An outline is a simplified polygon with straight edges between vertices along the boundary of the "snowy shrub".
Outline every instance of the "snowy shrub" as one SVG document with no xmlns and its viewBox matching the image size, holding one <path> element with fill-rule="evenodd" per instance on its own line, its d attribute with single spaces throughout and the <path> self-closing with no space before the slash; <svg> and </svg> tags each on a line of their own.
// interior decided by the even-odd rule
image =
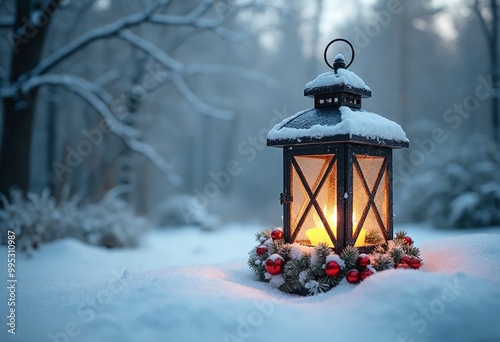
<svg viewBox="0 0 500 342">
<path fill-rule="evenodd" d="M 156 225 L 161 228 L 172 227 L 178 227 L 188 225 L 198 226 L 204 230 L 212 230 L 220 224 L 220 220 L 217 216 L 210 214 L 204 206 L 200 205 L 200 201 L 196 197 L 189 195 L 175 195 L 168 200 L 159 204 L 155 209 L 153 214 Z"/>
<path fill-rule="evenodd" d="M 444 157 L 432 158 L 426 166 L 422 167 L 423 171 L 415 174 L 407 180 L 402 197 L 403 202 L 401 206 L 410 219 L 420 221 L 430 221 L 438 226 L 464 228 L 500 225 L 500 152 L 496 146 L 485 138 L 476 136 L 463 143 L 456 151 Z"/>
<path fill-rule="evenodd" d="M 112 196 L 106 196 L 100 203 L 83 205 L 77 197 L 65 198 L 58 203 L 50 196 L 49 191 L 43 191 L 40 195 L 29 193 L 25 200 L 20 191 L 12 190 L 10 202 L 2 194 L 0 199 L 3 203 L 3 209 L 0 209 L 0 230 L 2 238 L 2 243 L 6 243 L 6 231 L 9 229 L 15 232 L 18 245 L 21 249 L 28 251 L 36 247 L 41 243 L 52 241 L 64 237 L 72 237 L 94 245 L 104 246 L 108 248 L 121 247 L 129 247 L 137 245 L 139 238 L 146 229 L 146 224 L 145 220 L 134 215 L 124 201 Z"/>
</svg>

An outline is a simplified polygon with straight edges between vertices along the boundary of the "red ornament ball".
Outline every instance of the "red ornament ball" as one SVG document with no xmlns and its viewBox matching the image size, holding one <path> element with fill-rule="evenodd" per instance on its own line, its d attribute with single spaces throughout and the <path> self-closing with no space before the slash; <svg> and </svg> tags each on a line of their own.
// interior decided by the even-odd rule
<svg viewBox="0 0 500 342">
<path fill-rule="evenodd" d="M 260 256 L 267 252 L 268 250 L 268 248 L 266 246 L 262 245 L 258 247 L 257 247 L 256 251 L 256 255 L 259 256 Z"/>
<path fill-rule="evenodd" d="M 284 261 L 282 258 L 275 258 L 274 260 L 272 259 L 267 259 L 266 262 L 265 267 L 266 271 L 272 275 L 276 275 L 281 273 L 283 271 Z"/>
<path fill-rule="evenodd" d="M 395 268 L 398 269 L 410 269 L 410 265 L 409 265 L 405 263 L 401 263 L 397 264 Z"/>
<path fill-rule="evenodd" d="M 370 276 L 374 274 L 374 272 L 369 268 L 367 268 L 362 271 L 361 271 L 360 275 L 360 279 L 363 280 Z"/>
<path fill-rule="evenodd" d="M 401 263 L 402 263 L 406 264 L 410 266 L 411 264 L 411 259 L 413 258 L 409 257 L 411 256 L 405 255 L 401 258 Z"/>
<path fill-rule="evenodd" d="M 341 268 L 337 262 L 333 261 L 329 261 L 325 266 L 325 272 L 327 276 L 333 277 L 338 276 L 341 270 Z"/>
<path fill-rule="evenodd" d="M 403 238 L 405 246 L 406 245 L 412 245 L 413 243 L 413 242 L 412 238 L 408 236 L 404 236 Z"/>
<path fill-rule="evenodd" d="M 419 269 L 421 267 L 421 263 L 420 259 L 419 259 L 415 257 L 413 258 L 411 258 L 410 267 L 414 269 Z"/>
<path fill-rule="evenodd" d="M 283 234 L 282 230 L 280 230 L 276 229 L 271 232 L 271 238 L 274 240 L 282 239 L 283 238 Z"/>
<path fill-rule="evenodd" d="M 364 268 L 370 264 L 370 258 L 365 254 L 361 254 L 357 259 L 357 264 L 360 268 Z"/>
<path fill-rule="evenodd" d="M 360 274 L 358 270 L 354 269 L 351 270 L 346 273 L 346 278 L 349 283 L 354 284 L 358 283 L 360 280 Z"/>
</svg>

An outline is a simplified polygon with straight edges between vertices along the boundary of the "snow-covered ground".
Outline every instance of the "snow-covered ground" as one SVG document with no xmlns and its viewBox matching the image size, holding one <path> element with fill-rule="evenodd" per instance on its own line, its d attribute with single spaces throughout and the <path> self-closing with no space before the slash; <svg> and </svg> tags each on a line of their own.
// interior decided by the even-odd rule
<svg viewBox="0 0 500 342">
<path fill-rule="evenodd" d="M 116 342 L 139 341 L 307 341 L 323 339 L 327 341 L 470 341 L 500 341 L 500 328 L 498 313 L 500 306 L 500 228 L 471 231 L 436 231 L 422 225 L 408 225 L 395 228 L 405 229 L 421 248 L 425 266 L 420 270 L 391 270 L 378 273 L 358 285 L 350 285 L 344 281 L 330 292 L 311 297 L 301 297 L 284 294 L 264 283 L 256 281 L 246 264 L 248 251 L 253 247 L 255 231 L 268 227 L 255 226 L 227 225 L 220 231 L 208 233 L 193 229 L 155 231 L 145 236 L 141 247 L 134 250 L 107 250 L 83 244 L 78 241 L 67 239 L 44 245 L 30 257 L 17 253 L 16 336 L 7 332 L 7 305 L 6 246 L 0 246 L 3 288 L 1 292 L 0 310 L 2 321 L 0 341 L 50 341 L 97 341 Z"/>
</svg>

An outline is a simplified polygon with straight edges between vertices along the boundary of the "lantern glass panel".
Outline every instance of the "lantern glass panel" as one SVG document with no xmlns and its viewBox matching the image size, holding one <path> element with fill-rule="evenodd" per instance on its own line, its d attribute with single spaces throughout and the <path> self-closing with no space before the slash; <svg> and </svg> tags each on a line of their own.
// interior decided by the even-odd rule
<svg viewBox="0 0 500 342">
<path fill-rule="evenodd" d="M 337 208 L 336 197 L 337 169 L 335 155 L 330 154 L 328 155 L 302 155 L 293 157 L 291 177 L 291 193 L 293 197 L 290 214 L 291 230 L 292 240 L 307 245 L 316 245 L 321 242 L 326 243 L 333 248 L 336 234 L 337 224 Z"/>
<path fill-rule="evenodd" d="M 291 234 L 293 235 L 296 228 L 306 208 L 309 201 L 309 197 L 295 168 L 296 167 L 292 167 L 291 193 L 293 197 L 293 200 L 291 204 L 291 220 L 290 218 L 291 226 Z"/>
<path fill-rule="evenodd" d="M 387 234 L 389 229 L 389 173 L 387 167 L 386 167 L 378 189 L 375 196 L 375 203 L 378 210 L 385 229 L 384 228 L 384 233 Z"/>
<path fill-rule="evenodd" d="M 358 247 L 386 243 L 386 236 L 389 228 L 388 215 L 388 197 L 389 191 L 388 166 L 385 157 L 360 155 L 355 154 L 353 173 L 353 229 L 352 238 L 355 242 L 354 246 Z"/>
</svg>

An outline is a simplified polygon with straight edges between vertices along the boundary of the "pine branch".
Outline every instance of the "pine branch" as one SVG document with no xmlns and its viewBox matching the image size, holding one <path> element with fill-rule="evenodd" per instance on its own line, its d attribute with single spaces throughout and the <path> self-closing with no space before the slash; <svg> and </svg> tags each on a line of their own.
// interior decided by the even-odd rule
<svg viewBox="0 0 500 342">
<path fill-rule="evenodd" d="M 290 258 L 291 252 L 291 247 L 289 244 L 285 244 L 285 243 L 280 242 L 275 244 L 278 246 L 278 250 L 277 253 L 284 259 L 285 263 L 289 261 L 291 257 Z"/>
<path fill-rule="evenodd" d="M 401 258 L 406 254 L 402 247 L 395 247 L 390 251 L 390 255 L 392 259 L 393 259 L 395 264 L 397 264 L 401 262 Z"/>
<path fill-rule="evenodd" d="M 418 247 L 411 245 L 404 245 L 401 247 L 405 254 L 414 257 L 420 257 L 420 250 Z"/>
<path fill-rule="evenodd" d="M 373 252 L 375 254 L 383 254 L 387 253 L 388 247 L 388 245 L 384 244 L 382 245 L 380 245 L 376 246 Z"/>
<path fill-rule="evenodd" d="M 385 255 L 381 255 L 374 260 L 373 267 L 378 271 L 394 268 L 394 262 L 389 256 Z"/>
<path fill-rule="evenodd" d="M 359 252 L 355 247 L 351 246 L 346 246 L 340 255 L 343 260 L 344 260 L 346 264 L 345 268 L 346 272 L 351 269 L 355 268 L 357 260 L 359 256 Z"/>
<path fill-rule="evenodd" d="M 269 239 L 270 239 L 270 231 L 261 231 L 255 234 L 256 238 L 256 241 L 260 244 L 262 244 Z"/>
<path fill-rule="evenodd" d="M 380 234 L 378 229 L 374 228 L 370 229 L 367 229 L 365 240 L 365 243 L 370 244 L 377 244 L 382 243 L 382 238 Z"/>
<path fill-rule="evenodd" d="M 315 247 L 314 252 L 316 256 L 316 263 L 321 265 L 325 264 L 327 256 L 331 253 L 331 250 L 326 243 L 320 243 Z"/>
<path fill-rule="evenodd" d="M 407 234 L 407 232 L 403 230 L 396 232 L 394 240 L 400 240 L 404 238 Z"/>
</svg>

